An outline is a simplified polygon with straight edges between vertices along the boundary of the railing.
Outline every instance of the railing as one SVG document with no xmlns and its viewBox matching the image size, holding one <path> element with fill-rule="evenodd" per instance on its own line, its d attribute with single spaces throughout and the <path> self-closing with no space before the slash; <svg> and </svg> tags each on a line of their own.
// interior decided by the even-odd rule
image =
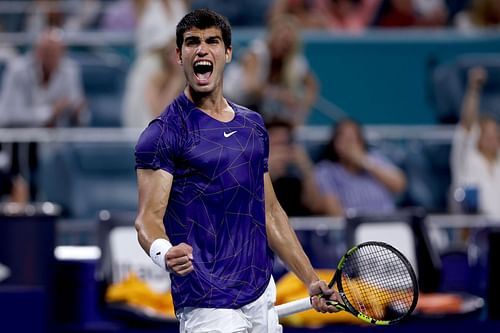
<svg viewBox="0 0 500 333">
<path fill-rule="evenodd" d="M 0 142 L 26 142 L 54 143 L 75 142 L 135 142 L 138 138 L 142 130 L 138 128 L 57 128 L 53 129 L 41 128 L 0 128 Z M 369 141 L 386 140 L 412 140 L 412 139 L 450 142 L 452 138 L 454 126 L 442 125 L 411 125 L 407 126 L 377 125 L 368 125 L 364 127 L 365 135 Z M 326 142 L 331 134 L 331 126 L 303 126 L 298 128 L 296 133 L 298 141 L 309 142 Z"/>
</svg>

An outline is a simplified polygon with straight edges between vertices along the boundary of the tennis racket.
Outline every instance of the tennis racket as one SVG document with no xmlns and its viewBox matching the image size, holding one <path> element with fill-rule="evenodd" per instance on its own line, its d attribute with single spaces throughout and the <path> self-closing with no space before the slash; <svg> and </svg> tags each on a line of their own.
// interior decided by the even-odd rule
<svg viewBox="0 0 500 333">
<path fill-rule="evenodd" d="M 419 292 L 416 276 L 409 262 L 402 253 L 390 245 L 382 242 L 369 241 L 353 247 L 342 257 L 338 264 L 337 269 L 329 285 L 330 288 L 336 287 L 342 299 L 342 303 L 331 301 L 326 302 L 338 309 L 349 312 L 365 322 L 378 325 L 387 325 L 397 323 L 412 313 L 416 306 Z M 310 296 L 299 300 L 276 306 L 279 317 L 283 317 L 312 308 Z"/>
</svg>

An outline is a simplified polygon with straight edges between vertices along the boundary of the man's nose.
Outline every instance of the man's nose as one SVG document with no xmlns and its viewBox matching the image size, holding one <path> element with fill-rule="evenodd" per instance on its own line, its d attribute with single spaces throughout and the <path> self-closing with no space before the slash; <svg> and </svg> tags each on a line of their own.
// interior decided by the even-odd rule
<svg viewBox="0 0 500 333">
<path fill-rule="evenodd" d="M 197 55 L 200 56 L 204 56 L 208 54 L 207 44 L 205 43 L 200 43 L 200 44 L 197 50 Z"/>
</svg>

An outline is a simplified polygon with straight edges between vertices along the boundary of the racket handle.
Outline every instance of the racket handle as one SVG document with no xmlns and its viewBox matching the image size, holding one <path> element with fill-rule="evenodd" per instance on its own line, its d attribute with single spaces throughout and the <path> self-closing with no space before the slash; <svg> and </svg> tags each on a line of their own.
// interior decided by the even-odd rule
<svg viewBox="0 0 500 333">
<path fill-rule="evenodd" d="M 307 297 L 302 299 L 275 306 L 275 308 L 278 314 L 278 317 L 285 317 L 287 316 L 295 313 L 304 311 L 312 308 L 310 297 Z"/>
</svg>

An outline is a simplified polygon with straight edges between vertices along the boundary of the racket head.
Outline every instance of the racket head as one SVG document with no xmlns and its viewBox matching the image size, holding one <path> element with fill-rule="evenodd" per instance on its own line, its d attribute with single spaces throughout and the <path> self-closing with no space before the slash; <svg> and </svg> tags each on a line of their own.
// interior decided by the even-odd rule
<svg viewBox="0 0 500 333">
<path fill-rule="evenodd" d="M 335 274 L 329 285 L 330 289 L 335 283 L 344 304 L 340 307 L 353 314 L 362 320 L 377 325 L 387 325 L 396 323 L 411 315 L 417 304 L 419 291 L 416 275 L 410 263 L 402 253 L 389 244 L 382 242 L 371 241 L 362 243 L 350 249 L 340 260 Z"/>
</svg>

